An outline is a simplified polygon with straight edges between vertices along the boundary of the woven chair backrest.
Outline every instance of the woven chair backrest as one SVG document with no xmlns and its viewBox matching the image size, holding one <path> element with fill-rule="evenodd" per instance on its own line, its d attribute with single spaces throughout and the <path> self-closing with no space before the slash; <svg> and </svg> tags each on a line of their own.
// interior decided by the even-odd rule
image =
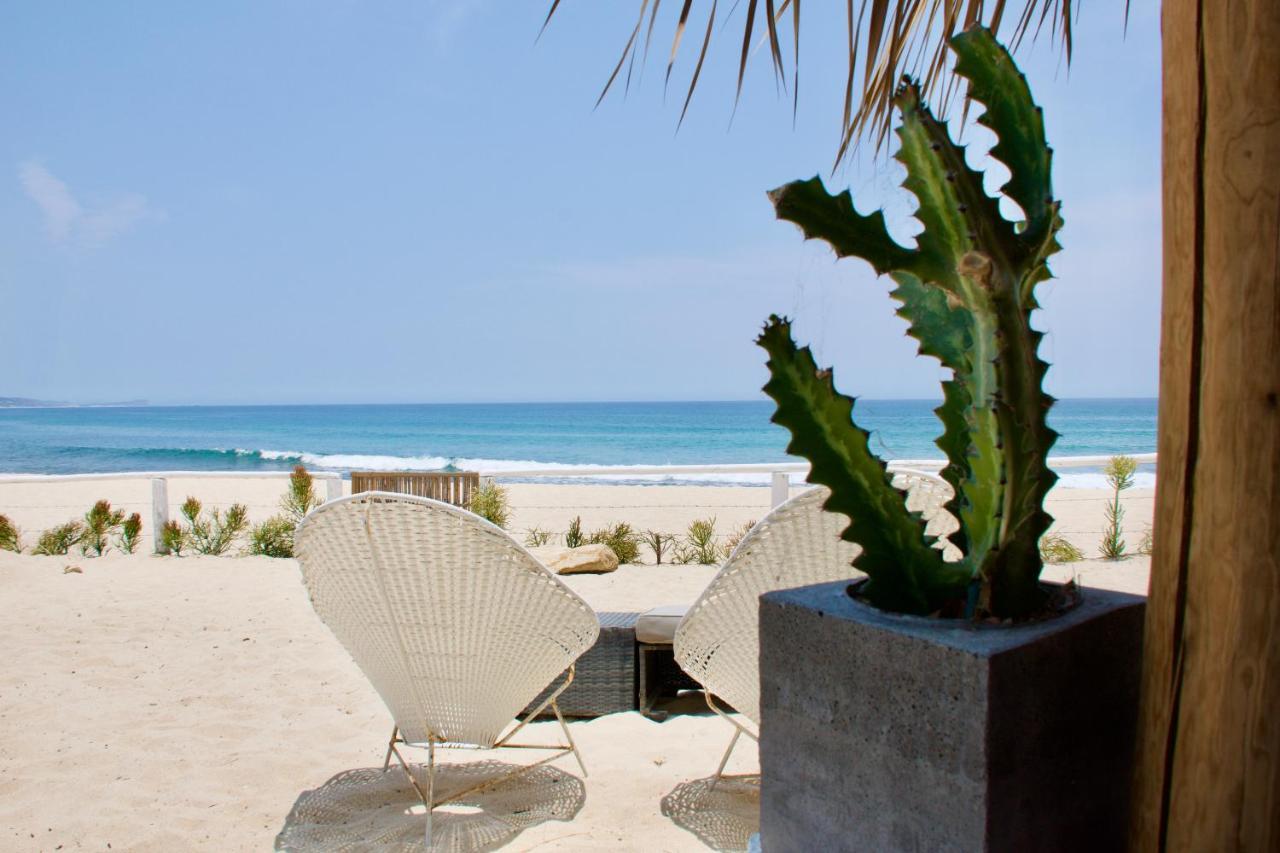
<svg viewBox="0 0 1280 853">
<path fill-rule="evenodd" d="M 464 510 L 431 499 L 381 492 L 367 492 L 324 504 L 307 516 L 297 533 L 295 549 L 313 607 L 381 695 L 406 741 L 420 744 L 432 739 L 491 747 L 515 716 L 595 642 L 600 627 L 592 609 L 500 528 Z"/>
<path fill-rule="evenodd" d="M 862 549 L 840 538 L 849 520 L 843 515 L 821 509 L 830 493 L 825 487 L 814 487 L 778 506 L 747 533 L 724 565 L 680 623 L 674 637 L 676 662 L 696 681 L 758 725 L 759 721 L 759 674 L 758 598 L 764 593 L 860 576 L 850 563 Z M 955 527 L 954 522 L 941 506 L 951 495 L 949 486 L 937 476 L 911 471 L 895 473 L 895 485 L 908 490 L 908 508 L 921 512 L 929 522 L 929 532 L 941 536 Z"/>
</svg>

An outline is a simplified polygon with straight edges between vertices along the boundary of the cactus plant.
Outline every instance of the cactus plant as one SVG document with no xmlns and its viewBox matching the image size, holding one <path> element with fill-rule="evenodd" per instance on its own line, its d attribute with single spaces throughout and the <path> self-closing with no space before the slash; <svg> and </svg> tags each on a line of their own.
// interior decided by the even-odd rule
<svg viewBox="0 0 1280 853">
<path fill-rule="evenodd" d="M 1029 324 L 1036 284 L 1050 277 L 1046 259 L 1059 248 L 1056 236 L 1063 223 L 1051 187 L 1051 150 L 1046 146 L 1042 115 L 1013 59 L 988 30 L 976 26 L 950 40 L 958 74 L 968 80 L 970 99 L 986 108 L 978 121 L 998 135 L 990 154 L 1012 173 L 1000 192 L 1022 209 L 1023 222 L 1008 221 L 983 187 L 983 175 L 967 166 L 964 152 L 922 100 L 919 83 L 906 77 L 893 98 L 901 117 L 897 158 L 906 168 L 904 187 L 918 199 L 916 217 L 924 227 L 911 250 L 890 238 L 882 212 L 859 215 L 848 191 L 831 196 L 818 178 L 790 183 L 770 193 L 779 218 L 798 224 L 806 237 L 826 240 L 840 257 L 860 257 L 897 283 L 892 293 L 921 353 L 937 358 L 953 375 L 943 385 L 943 403 L 935 411 L 944 429 L 936 443 L 948 458 L 942 474 L 955 492 L 947 507 L 960 523 L 950 538 L 964 557 L 945 562 L 918 514 L 907 510 L 904 493 L 894 488 L 884 462 L 870 452 L 867 432 L 853 422 L 854 399 L 836 391 L 830 370 L 819 370 L 809 349 L 793 342 L 788 319 L 771 317 L 758 341 L 768 353 L 771 378 L 764 389 L 776 402 L 775 420 L 793 434 L 788 450 L 811 461 L 810 481 L 831 488 L 827 509 L 850 517 L 844 536 L 864 548 L 854 564 L 869 576 L 862 590 L 872 605 L 892 611 L 927 614 L 960 606 L 972 617 L 1022 618 L 1044 606 L 1038 543 L 1052 521 L 1042 504 L 1056 478 L 1046 461 L 1056 435 L 1045 420 L 1053 400 L 1041 388 L 1047 365 L 1037 356 L 1041 335 Z"/>
</svg>

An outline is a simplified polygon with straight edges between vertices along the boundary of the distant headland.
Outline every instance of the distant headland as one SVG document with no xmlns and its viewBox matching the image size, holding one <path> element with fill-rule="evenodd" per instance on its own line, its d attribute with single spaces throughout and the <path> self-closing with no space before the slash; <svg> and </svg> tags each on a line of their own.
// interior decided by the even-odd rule
<svg viewBox="0 0 1280 853">
<path fill-rule="evenodd" d="M 101 407 L 133 407 L 149 405 L 147 400 L 133 400 L 114 402 L 82 403 L 78 402 L 54 401 L 20 397 L 0 397 L 0 408 L 78 408 Z"/>
</svg>

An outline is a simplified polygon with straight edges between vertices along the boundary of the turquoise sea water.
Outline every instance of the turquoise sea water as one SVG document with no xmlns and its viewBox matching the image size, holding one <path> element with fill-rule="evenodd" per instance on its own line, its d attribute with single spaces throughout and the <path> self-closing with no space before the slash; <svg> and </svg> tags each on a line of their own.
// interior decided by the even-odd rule
<svg viewBox="0 0 1280 853">
<path fill-rule="evenodd" d="M 317 469 L 438 469 L 449 465 L 475 470 L 544 468 L 550 478 L 564 466 L 754 463 L 786 460 L 787 432 L 770 423 L 771 401 L 739 402 L 261 406 L 223 406 L 0 409 L 0 472 L 53 474 L 163 470 L 280 470 L 300 462 Z M 1058 455 L 1093 455 L 1155 451 L 1156 401 L 1151 399 L 1121 400 L 1061 400 L 1051 412 L 1050 423 L 1062 434 L 1053 452 Z M 861 400 L 857 419 L 873 432 L 873 448 L 887 459 L 941 458 L 932 442 L 940 429 L 932 411 L 937 402 Z M 761 479 L 707 475 L 707 480 L 747 482 Z"/>
</svg>

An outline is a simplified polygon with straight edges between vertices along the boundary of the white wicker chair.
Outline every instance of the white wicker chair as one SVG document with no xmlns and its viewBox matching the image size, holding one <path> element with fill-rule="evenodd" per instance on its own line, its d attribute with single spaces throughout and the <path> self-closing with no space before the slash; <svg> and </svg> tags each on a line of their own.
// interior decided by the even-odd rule
<svg viewBox="0 0 1280 853">
<path fill-rule="evenodd" d="M 395 722 L 383 770 L 395 755 L 427 809 L 427 838 L 430 843 L 432 809 L 472 790 L 458 791 L 441 800 L 434 799 L 436 747 L 520 748 L 555 751 L 553 755 L 508 774 L 515 775 L 573 752 L 586 775 L 586 770 L 555 700 L 573 679 L 573 662 L 597 640 L 599 620 L 589 606 L 501 529 L 465 510 L 426 498 L 382 492 L 365 492 L 325 504 L 308 515 L 297 531 L 295 549 L 312 605 L 381 695 Z M 512 737 L 549 704 L 561 724 L 565 744 L 514 744 Z M 428 749 L 427 787 L 423 791 L 400 752 L 401 745 Z M 565 681 L 522 721 L 515 717 L 562 673 Z"/>
<path fill-rule="evenodd" d="M 674 636 L 674 655 L 681 668 L 703 686 L 708 706 L 736 728 L 714 777 L 718 780 L 742 733 L 757 740 L 756 732 L 716 704 L 712 694 L 732 706 L 759 731 L 758 600 L 766 592 L 852 578 L 860 575 L 850 564 L 861 548 L 839 538 L 848 522 L 846 516 L 821 509 L 830 492 L 824 486 L 810 489 L 776 507 L 745 535 L 728 560 L 681 621 Z M 956 528 L 955 520 L 941 508 L 951 495 L 950 486 L 940 478 L 920 471 L 894 471 L 896 486 L 908 489 L 908 507 L 925 515 L 929 532 L 942 537 Z M 939 543 L 953 559 L 960 553 L 943 539 Z"/>
</svg>

